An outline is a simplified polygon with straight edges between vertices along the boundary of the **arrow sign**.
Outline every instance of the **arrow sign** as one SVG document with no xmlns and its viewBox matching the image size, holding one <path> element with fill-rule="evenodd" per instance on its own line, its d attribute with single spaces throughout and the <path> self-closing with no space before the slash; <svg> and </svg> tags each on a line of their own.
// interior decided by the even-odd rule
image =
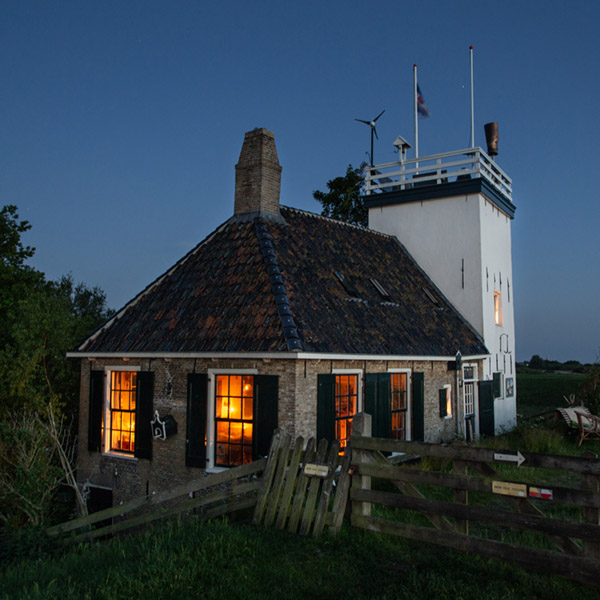
<svg viewBox="0 0 600 600">
<path fill-rule="evenodd" d="M 516 455 L 499 453 L 494 453 L 494 460 L 496 461 L 509 462 L 513 462 L 517 463 L 517 466 L 521 466 L 526 460 L 524 456 L 518 451 Z"/>
</svg>

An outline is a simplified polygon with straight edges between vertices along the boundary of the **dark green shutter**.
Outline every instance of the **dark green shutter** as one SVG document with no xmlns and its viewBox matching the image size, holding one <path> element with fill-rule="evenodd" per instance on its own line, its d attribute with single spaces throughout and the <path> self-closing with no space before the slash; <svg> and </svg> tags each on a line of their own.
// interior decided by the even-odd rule
<svg viewBox="0 0 600 600">
<path fill-rule="evenodd" d="M 323 374 L 318 376 L 317 405 L 317 441 L 324 439 L 331 441 L 335 441 L 335 386 L 336 376 L 332 374 Z"/>
<path fill-rule="evenodd" d="M 134 455 L 138 458 L 148 459 L 152 459 L 152 444 L 153 438 L 151 424 L 153 417 L 153 406 L 154 376 L 154 372 L 137 372 L 137 385 L 135 447 Z"/>
<path fill-rule="evenodd" d="M 88 450 L 96 452 L 101 450 L 102 442 L 102 416 L 104 405 L 104 387 L 105 371 L 94 370 L 90 372 L 89 397 L 88 441 Z"/>
<path fill-rule="evenodd" d="M 494 398 L 497 398 L 502 397 L 502 391 L 501 387 L 502 379 L 502 374 L 498 372 L 494 372 L 496 373 L 493 373 L 493 390 Z"/>
<path fill-rule="evenodd" d="M 493 436 L 495 432 L 494 413 L 493 381 L 489 380 L 484 381 L 479 381 L 479 426 L 481 435 Z"/>
<path fill-rule="evenodd" d="M 366 382 L 365 411 L 372 416 L 372 437 L 391 438 L 392 434 L 391 427 L 391 405 L 390 401 L 391 377 L 389 373 L 368 373 L 366 376 Z"/>
<path fill-rule="evenodd" d="M 186 466 L 191 467 L 195 467 L 206 468 L 206 452 L 207 414 L 208 376 L 205 374 L 193 373 L 188 375 L 187 413 L 186 424 Z"/>
<path fill-rule="evenodd" d="M 447 415 L 447 388 L 443 388 L 439 390 L 439 414 L 440 418 L 445 418 Z"/>
<path fill-rule="evenodd" d="M 424 441 L 424 373 L 416 372 L 412 376 L 412 441 Z"/>
<path fill-rule="evenodd" d="M 253 430 L 253 460 L 269 455 L 268 454 L 274 430 L 278 428 L 278 377 L 271 375 L 256 375 L 254 378 L 254 410 L 253 419 L 254 423 Z"/>
</svg>

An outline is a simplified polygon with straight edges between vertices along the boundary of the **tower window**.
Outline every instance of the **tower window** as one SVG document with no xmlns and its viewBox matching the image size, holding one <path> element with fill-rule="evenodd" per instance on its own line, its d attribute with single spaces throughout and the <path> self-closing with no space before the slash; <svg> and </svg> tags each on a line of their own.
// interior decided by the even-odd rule
<svg viewBox="0 0 600 600">
<path fill-rule="evenodd" d="M 496 325 L 501 326 L 503 325 L 503 323 L 501 293 L 495 290 L 494 295 L 494 320 Z"/>
</svg>

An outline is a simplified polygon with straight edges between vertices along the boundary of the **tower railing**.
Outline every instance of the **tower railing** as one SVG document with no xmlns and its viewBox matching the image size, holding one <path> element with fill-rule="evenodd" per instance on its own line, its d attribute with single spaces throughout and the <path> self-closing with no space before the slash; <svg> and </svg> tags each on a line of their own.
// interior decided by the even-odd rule
<svg viewBox="0 0 600 600">
<path fill-rule="evenodd" d="M 365 181 L 365 194 L 369 195 L 386 192 L 402 191 L 423 186 L 438 185 L 455 181 L 461 181 L 476 178 L 483 178 L 494 188 L 512 203 L 512 180 L 488 155 L 482 148 L 477 147 L 445 153 L 404 160 L 399 162 L 385 163 L 366 168 Z"/>
</svg>

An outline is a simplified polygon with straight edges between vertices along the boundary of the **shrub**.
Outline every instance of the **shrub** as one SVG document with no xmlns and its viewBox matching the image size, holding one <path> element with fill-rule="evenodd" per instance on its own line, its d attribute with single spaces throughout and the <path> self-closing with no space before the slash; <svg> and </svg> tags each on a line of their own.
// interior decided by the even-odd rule
<svg viewBox="0 0 600 600">
<path fill-rule="evenodd" d="M 44 523 L 51 511 L 54 493 L 64 476 L 55 459 L 55 447 L 47 428 L 36 414 L 25 410 L 18 414 L 10 414 L 0 422 L 0 521 L 4 527 L 18 527 L 28 524 L 36 526 Z"/>
</svg>

